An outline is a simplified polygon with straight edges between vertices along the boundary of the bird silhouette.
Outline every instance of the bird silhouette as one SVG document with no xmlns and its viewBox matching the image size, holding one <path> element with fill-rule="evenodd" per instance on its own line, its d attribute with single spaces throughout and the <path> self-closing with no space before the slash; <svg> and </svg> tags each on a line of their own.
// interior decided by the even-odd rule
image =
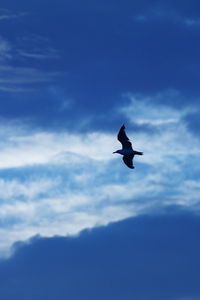
<svg viewBox="0 0 200 300">
<path fill-rule="evenodd" d="M 134 168 L 133 163 L 133 159 L 135 155 L 143 155 L 143 152 L 141 152 L 133 150 L 132 145 L 132 144 L 126 134 L 125 130 L 125 126 L 123 125 L 122 125 L 118 133 L 117 137 L 119 141 L 122 145 L 122 149 L 114 152 L 112 153 L 117 153 L 123 155 L 123 160 L 126 165 L 130 168 L 132 169 Z"/>
</svg>

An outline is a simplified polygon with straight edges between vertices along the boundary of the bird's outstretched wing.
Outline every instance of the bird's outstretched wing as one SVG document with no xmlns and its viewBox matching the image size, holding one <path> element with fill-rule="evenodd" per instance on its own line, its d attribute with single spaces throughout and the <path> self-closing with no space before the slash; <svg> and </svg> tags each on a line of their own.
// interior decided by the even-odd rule
<svg viewBox="0 0 200 300">
<path fill-rule="evenodd" d="M 120 142 L 121 142 L 123 150 L 124 149 L 128 149 L 132 150 L 132 145 L 130 141 L 125 132 L 125 127 L 123 124 L 120 129 L 117 137 Z"/>
<path fill-rule="evenodd" d="M 124 163 L 130 168 L 133 169 L 134 168 L 133 163 L 133 159 L 134 155 L 124 155 L 123 158 Z"/>
</svg>

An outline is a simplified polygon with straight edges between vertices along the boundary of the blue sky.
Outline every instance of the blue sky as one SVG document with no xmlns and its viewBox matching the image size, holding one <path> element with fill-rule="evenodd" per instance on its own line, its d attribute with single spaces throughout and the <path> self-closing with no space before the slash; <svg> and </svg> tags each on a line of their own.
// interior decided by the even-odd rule
<svg viewBox="0 0 200 300">
<path fill-rule="evenodd" d="M 0 298 L 5 299 L 67 299 L 88 299 L 135 299 L 198 300 L 200 295 L 197 279 L 200 275 L 197 267 L 199 263 L 198 251 L 200 176 L 200 141 L 199 137 L 200 125 L 199 77 L 200 61 L 200 5 L 198 1 L 93 1 L 49 1 L 8 1 L 1 1 L 0 12 L 0 175 L 0 265 L 2 270 L 0 276 L 4 288 L 0 288 Z M 121 147 L 115 136 L 123 122 L 135 149 L 144 152 L 144 156 L 135 158 L 135 170 L 129 170 L 122 162 L 120 157 L 111 153 Z M 17 277 L 19 285 L 14 284 Z M 37 266 L 42 266 L 41 273 Z"/>
</svg>

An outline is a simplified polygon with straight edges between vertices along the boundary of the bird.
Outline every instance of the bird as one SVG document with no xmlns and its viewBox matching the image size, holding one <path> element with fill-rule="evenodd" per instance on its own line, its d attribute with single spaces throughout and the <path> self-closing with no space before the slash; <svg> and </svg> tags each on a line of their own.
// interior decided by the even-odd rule
<svg viewBox="0 0 200 300">
<path fill-rule="evenodd" d="M 123 124 L 120 129 L 118 133 L 117 138 L 122 145 L 122 149 L 117 151 L 113 152 L 113 154 L 116 153 L 123 155 L 123 158 L 122 158 L 124 162 L 129 168 L 133 169 L 135 168 L 133 164 L 133 159 L 135 155 L 143 155 L 143 152 L 133 150 L 132 145 L 132 144 L 126 134 L 125 129 L 125 125 Z"/>
</svg>

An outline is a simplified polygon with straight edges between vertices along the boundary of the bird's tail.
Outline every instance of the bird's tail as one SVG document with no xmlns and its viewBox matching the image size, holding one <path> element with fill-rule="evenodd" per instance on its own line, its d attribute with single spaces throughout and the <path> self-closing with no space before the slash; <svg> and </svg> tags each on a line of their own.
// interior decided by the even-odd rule
<svg viewBox="0 0 200 300">
<path fill-rule="evenodd" d="M 135 153 L 133 154 L 138 155 L 143 155 L 143 152 L 135 151 Z"/>
</svg>

